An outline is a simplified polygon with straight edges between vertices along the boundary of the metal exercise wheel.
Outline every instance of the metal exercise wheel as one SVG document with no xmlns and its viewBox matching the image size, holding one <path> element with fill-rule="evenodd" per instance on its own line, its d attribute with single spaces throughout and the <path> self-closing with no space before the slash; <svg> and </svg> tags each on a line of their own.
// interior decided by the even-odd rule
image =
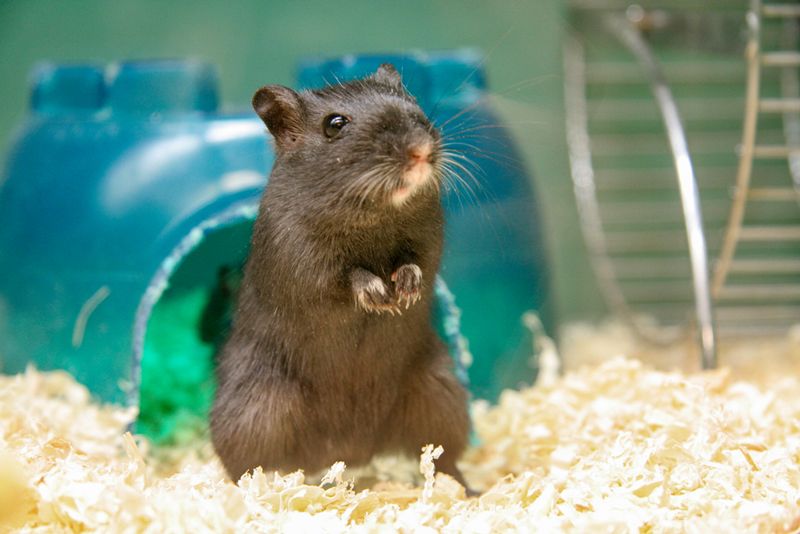
<svg viewBox="0 0 800 534">
<path fill-rule="evenodd" d="M 654 343 L 676 341 L 696 328 L 705 368 L 714 366 L 716 338 L 784 334 L 791 325 L 800 323 L 800 70 L 800 4 L 753 1 L 723 3 L 683 3 L 643 0 L 644 7 L 619 0 L 571 0 L 576 36 L 568 40 L 565 50 L 565 93 L 570 160 L 581 225 L 600 287 L 612 311 L 626 320 L 641 337 Z"/>
<path fill-rule="evenodd" d="M 677 106 L 657 61 L 639 32 L 625 17 L 610 15 L 605 18 L 605 24 L 636 58 L 650 82 L 652 92 L 664 122 L 678 181 L 690 255 L 695 314 L 704 369 L 716 366 L 716 344 L 708 277 L 707 255 L 699 195 L 686 139 Z M 566 73 L 567 119 L 572 171 L 582 228 L 592 255 L 596 272 L 609 302 L 617 313 L 628 321 L 639 335 L 650 341 L 661 343 L 673 341 L 682 334 L 681 329 L 654 328 L 641 320 L 632 312 L 617 281 L 614 266 L 609 260 L 595 189 L 587 124 L 582 67 L 583 63 L 581 45 L 572 40 L 566 51 Z"/>
<path fill-rule="evenodd" d="M 747 70 L 745 110 L 739 164 L 733 198 L 722 247 L 714 274 L 712 288 L 714 297 L 721 305 L 735 303 L 733 309 L 741 316 L 750 316 L 769 323 L 760 329 L 780 331 L 800 320 L 800 212 L 797 208 L 800 201 L 800 109 L 798 31 L 800 20 L 800 5 L 769 3 L 753 0 L 747 15 L 748 39 L 746 52 Z M 765 184 L 762 175 L 786 161 L 790 182 L 783 185 Z M 776 118 L 782 121 L 783 139 L 770 136 L 764 124 Z M 765 80 L 768 75 L 777 76 L 779 89 L 771 94 Z M 746 276 L 758 274 L 757 282 Z"/>
</svg>

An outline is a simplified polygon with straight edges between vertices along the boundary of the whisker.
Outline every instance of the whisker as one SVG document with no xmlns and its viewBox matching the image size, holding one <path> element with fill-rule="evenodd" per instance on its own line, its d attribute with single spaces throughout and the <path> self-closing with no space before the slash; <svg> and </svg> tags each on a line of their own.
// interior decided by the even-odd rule
<svg viewBox="0 0 800 534">
<path fill-rule="evenodd" d="M 363 207 L 364 203 L 372 197 L 376 190 L 386 189 L 389 182 L 393 179 L 395 172 L 394 166 L 387 163 L 383 163 L 375 167 L 375 172 L 370 175 L 369 182 L 361 192 L 361 202 L 359 203 L 359 207 Z"/>
<path fill-rule="evenodd" d="M 453 169 L 449 169 L 448 174 L 450 178 L 451 190 L 455 195 L 459 202 L 460 207 L 462 211 L 465 209 L 465 205 L 470 205 L 482 208 L 478 195 L 471 185 Z"/>
<path fill-rule="evenodd" d="M 524 172 L 521 160 L 519 158 L 510 156 L 502 152 L 490 150 L 466 143 L 450 143 L 451 146 L 464 146 L 459 151 L 471 154 L 475 158 L 485 159 L 493 162 L 509 170 L 516 172 Z M 471 164 L 477 168 L 481 166 L 472 158 L 467 157 L 463 154 L 458 154 L 459 159 Z"/>
<path fill-rule="evenodd" d="M 461 211 L 465 210 L 464 209 L 463 193 L 457 185 L 456 181 L 458 178 L 453 176 L 453 172 L 451 169 L 442 167 L 441 175 L 445 191 L 454 193 L 455 197 L 458 201 Z"/>
<path fill-rule="evenodd" d="M 443 168 L 446 172 L 446 176 L 452 179 L 451 185 L 453 190 L 457 195 L 461 191 L 461 187 L 463 187 L 469 195 L 470 200 L 477 203 L 478 197 L 476 192 L 471 183 L 466 180 L 457 170 L 458 164 L 450 160 L 443 161 Z M 471 172 L 464 170 L 465 173 L 472 177 L 475 183 L 476 187 L 482 188 L 481 184 L 475 179 Z"/>
<path fill-rule="evenodd" d="M 468 177 L 472 179 L 473 183 L 477 186 L 481 186 L 480 182 L 476 178 L 474 173 L 470 169 L 460 162 L 455 160 L 450 159 L 445 161 L 445 165 L 455 172 L 455 174 L 461 178 L 466 178 L 456 171 L 461 171 Z"/>
<path fill-rule="evenodd" d="M 459 151 L 451 151 L 449 150 L 444 152 L 444 156 L 447 160 L 455 162 L 459 162 L 463 164 L 468 164 L 474 167 L 475 171 L 483 173 L 482 167 L 473 159 L 467 156 Z"/>
<path fill-rule="evenodd" d="M 509 121 L 502 124 L 488 123 L 475 125 L 450 132 L 448 132 L 447 137 L 485 130 L 501 130 L 506 129 L 511 126 L 541 126 L 550 124 L 550 121 L 540 120 L 521 120 L 517 121 Z"/>
<path fill-rule="evenodd" d="M 441 130 L 443 130 L 450 124 L 455 120 L 463 116 L 467 113 L 476 113 L 478 106 L 486 102 L 487 98 L 485 95 L 480 97 L 474 102 L 446 120 L 446 121 L 436 126 Z"/>
<path fill-rule="evenodd" d="M 342 193 L 338 198 L 343 202 L 349 202 L 354 197 L 358 199 L 358 208 L 362 207 L 373 191 L 377 182 L 376 178 L 389 172 L 392 168 L 386 163 L 380 163 L 354 179 L 347 185 Z"/>
<path fill-rule="evenodd" d="M 443 158 L 443 163 L 448 164 L 454 172 L 454 176 L 459 179 L 459 181 L 469 188 L 470 191 L 474 193 L 471 186 L 473 185 L 483 192 L 485 192 L 485 189 L 480 181 L 471 170 L 459 161 L 455 159 L 447 157 L 448 158 Z M 471 184 L 467 181 L 468 177 L 472 182 Z M 478 172 L 482 172 L 481 168 Z M 456 171 L 462 171 L 460 173 Z M 464 176 L 461 175 L 462 172 Z"/>
</svg>

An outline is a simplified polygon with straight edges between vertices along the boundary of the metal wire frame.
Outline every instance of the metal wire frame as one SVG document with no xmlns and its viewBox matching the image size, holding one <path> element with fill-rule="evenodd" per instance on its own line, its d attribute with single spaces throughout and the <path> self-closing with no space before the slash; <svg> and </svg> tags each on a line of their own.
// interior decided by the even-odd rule
<svg viewBox="0 0 800 534">
<path fill-rule="evenodd" d="M 716 337 L 708 275 L 708 261 L 698 189 L 682 123 L 673 97 L 657 61 L 639 32 L 627 19 L 619 15 L 605 17 L 606 28 L 632 53 L 647 76 L 666 129 L 678 181 L 689 247 L 695 308 L 695 317 L 703 369 L 716 367 Z M 571 170 L 582 231 L 592 258 L 592 265 L 604 296 L 614 312 L 624 319 L 641 338 L 660 344 L 677 340 L 675 332 L 665 335 L 662 330 L 650 328 L 638 320 L 629 307 L 619 284 L 608 254 L 607 242 L 603 233 L 592 165 L 586 106 L 584 60 L 582 47 L 576 39 L 569 39 L 565 48 L 565 93 L 567 116 L 567 132 Z"/>
</svg>

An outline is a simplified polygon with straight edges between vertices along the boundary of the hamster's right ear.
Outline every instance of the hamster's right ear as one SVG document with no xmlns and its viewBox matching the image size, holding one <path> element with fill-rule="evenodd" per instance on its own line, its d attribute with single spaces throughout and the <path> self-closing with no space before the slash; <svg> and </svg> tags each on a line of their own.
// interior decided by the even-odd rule
<svg viewBox="0 0 800 534">
<path fill-rule="evenodd" d="M 304 108 L 298 93 L 287 87 L 276 85 L 269 85 L 261 88 L 254 95 L 252 101 L 253 108 L 265 124 L 275 139 L 276 145 L 284 146 L 295 143 L 303 132 L 303 122 Z"/>
<path fill-rule="evenodd" d="M 401 91 L 404 91 L 403 81 L 401 75 L 393 65 L 389 63 L 385 63 L 380 65 L 376 72 L 371 77 L 378 82 Z"/>
</svg>

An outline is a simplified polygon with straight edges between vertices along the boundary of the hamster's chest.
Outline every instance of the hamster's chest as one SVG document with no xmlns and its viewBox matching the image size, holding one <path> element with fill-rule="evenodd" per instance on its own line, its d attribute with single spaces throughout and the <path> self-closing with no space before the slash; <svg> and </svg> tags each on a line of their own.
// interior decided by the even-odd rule
<svg viewBox="0 0 800 534">
<path fill-rule="evenodd" d="M 333 268 L 346 267 L 358 267 L 370 270 L 378 276 L 389 274 L 403 256 L 410 253 L 412 248 L 409 235 L 400 228 L 379 227 L 344 229 L 336 235 L 323 236 L 318 241 L 321 253 L 325 256 L 324 260 L 329 260 Z"/>
</svg>

